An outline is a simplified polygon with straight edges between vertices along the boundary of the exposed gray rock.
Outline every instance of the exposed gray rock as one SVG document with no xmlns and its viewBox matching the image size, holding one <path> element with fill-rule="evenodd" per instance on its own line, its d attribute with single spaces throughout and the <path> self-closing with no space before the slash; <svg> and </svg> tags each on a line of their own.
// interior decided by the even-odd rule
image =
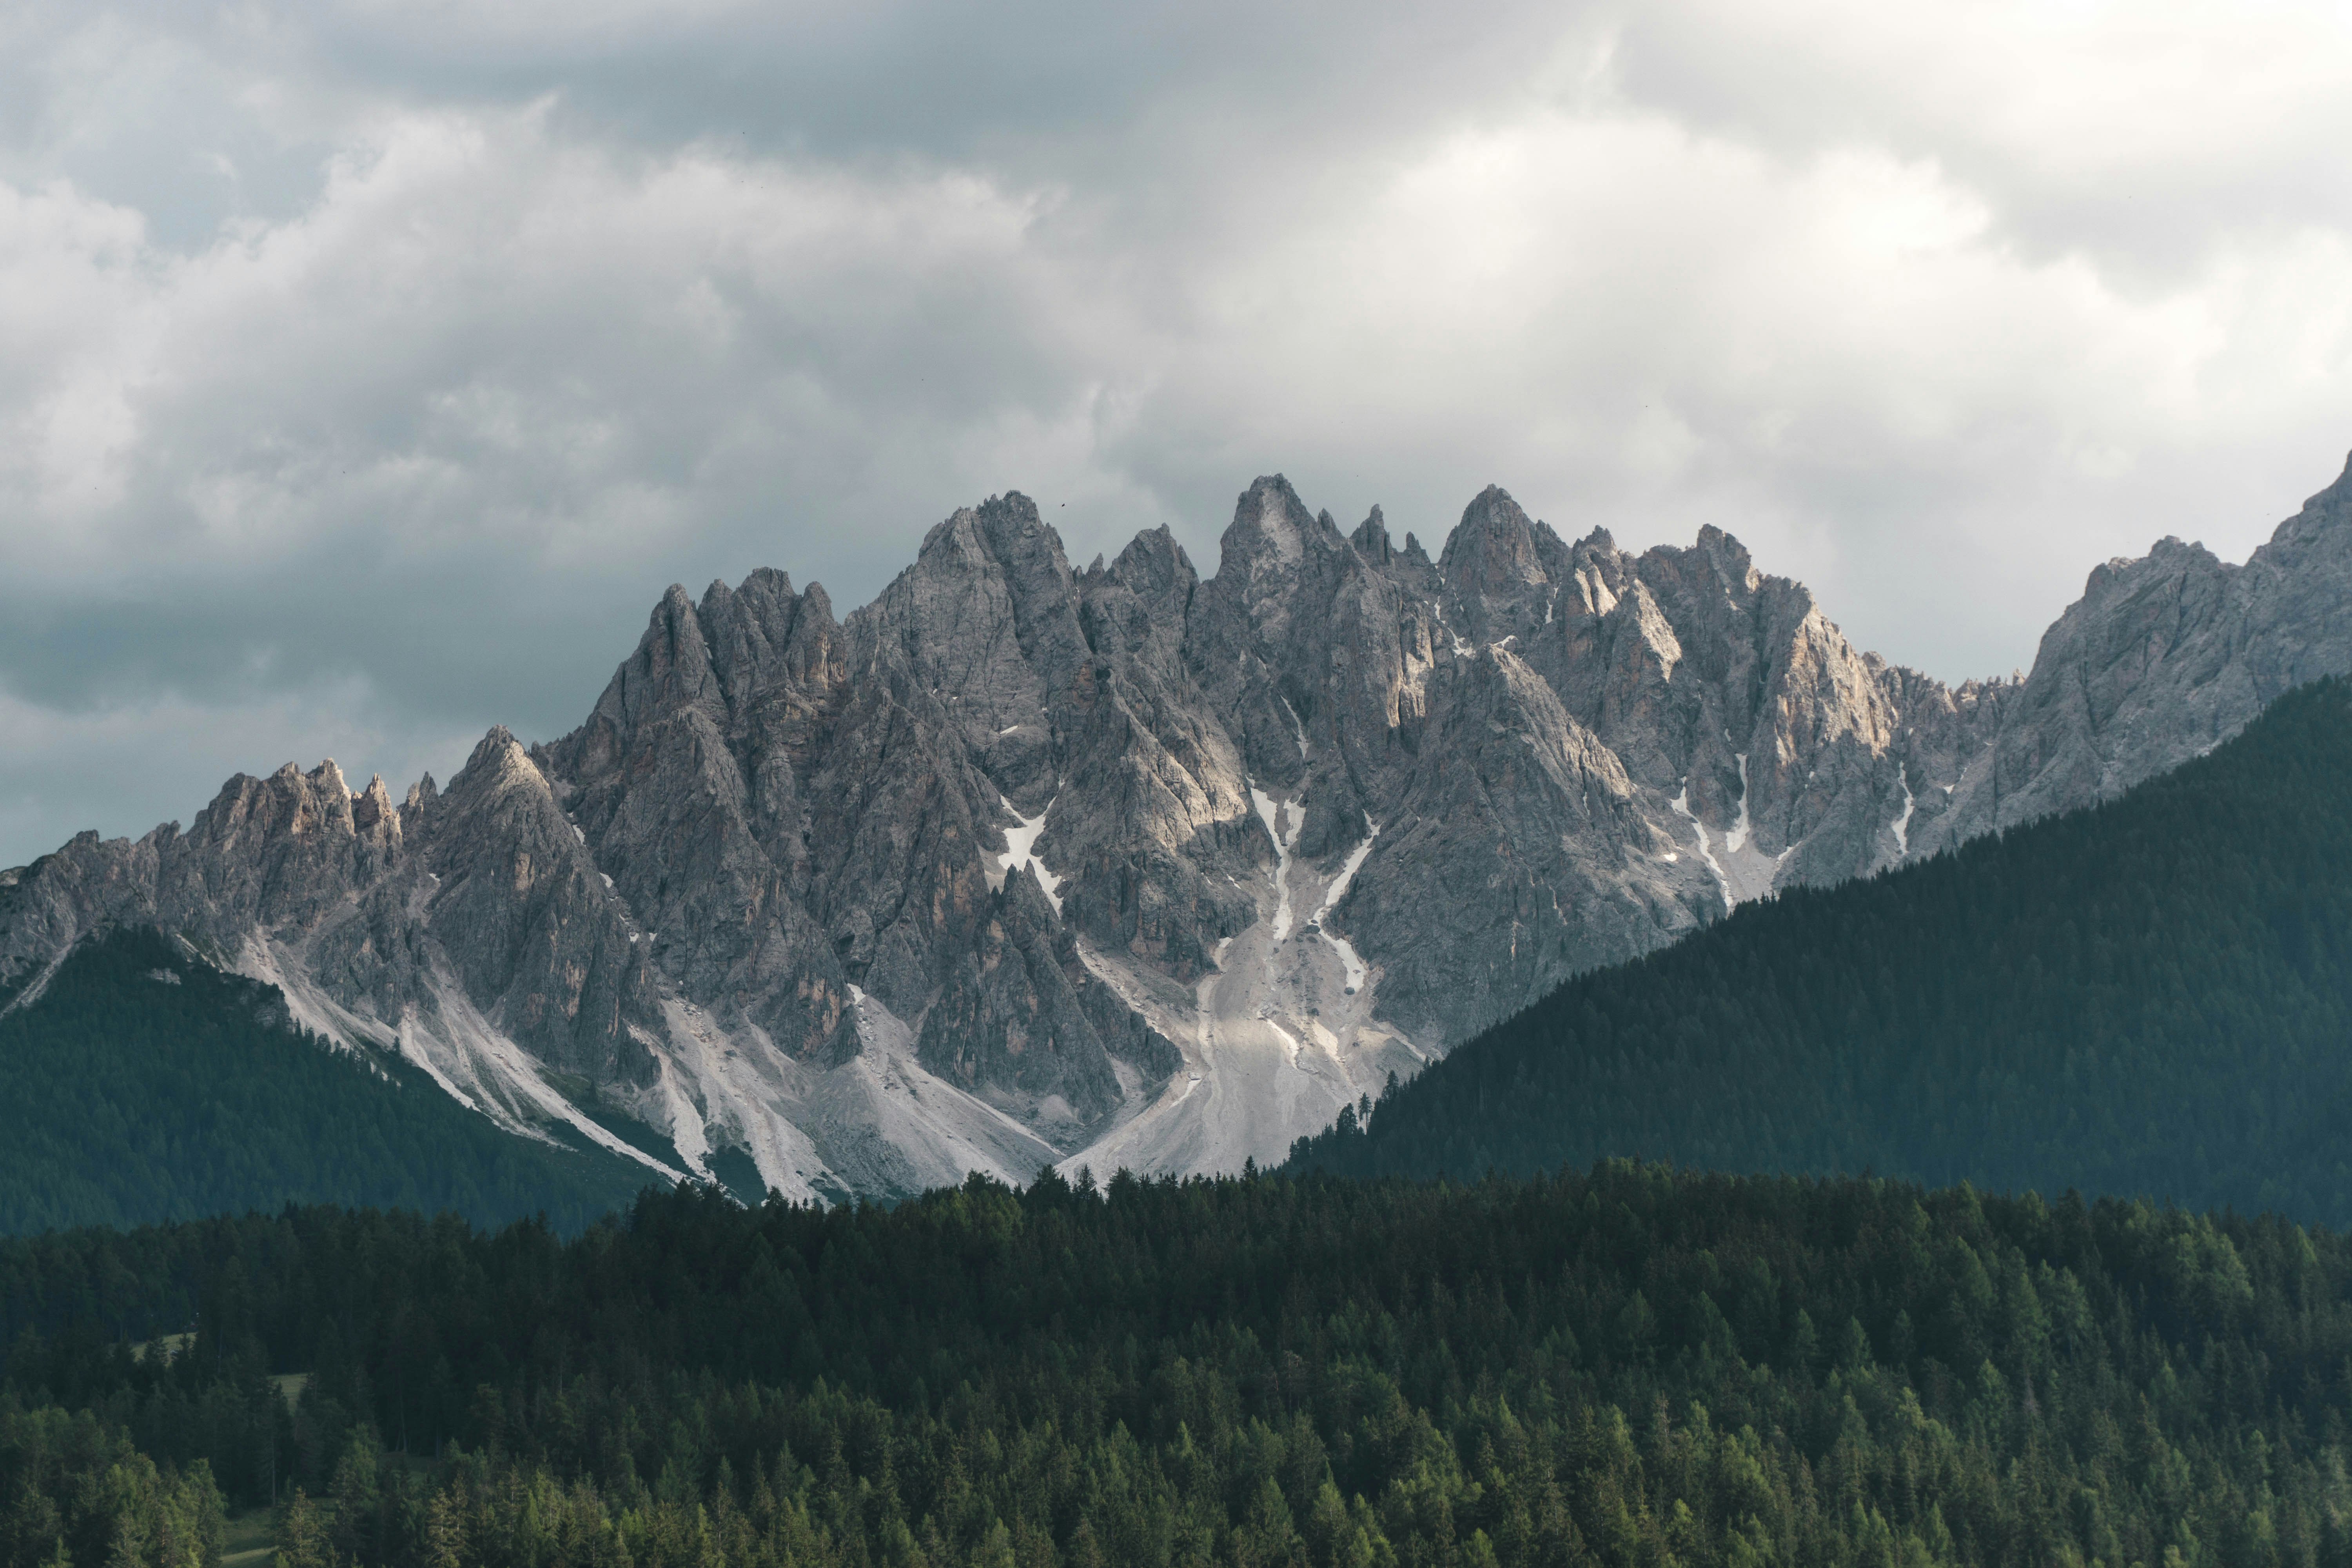
<svg viewBox="0 0 2352 1568">
<path fill-rule="evenodd" d="M 630 1028 L 650 1026 L 660 1016 L 660 996 L 650 970 L 649 945 L 635 936 L 540 768 L 502 726 L 490 731 L 425 817 L 423 866 L 435 887 L 423 901 L 424 923 L 467 994 L 497 1027 L 543 1062 L 593 1079 L 648 1082 L 658 1070 Z"/>
<path fill-rule="evenodd" d="M 939 1075 L 1038 1122 L 1091 1125 L 1118 1108 L 1122 1096 L 1110 1055 L 1053 952 L 1058 921 L 1032 867 L 1008 878 L 971 949 L 959 956 L 939 1002 L 929 1009 L 918 1045 L 919 1058 Z"/>
<path fill-rule="evenodd" d="M 1337 913 L 1353 941 L 1383 971 L 1382 994 L 1389 1015 L 1417 1040 L 1448 1043 L 1467 1020 L 1505 1016 L 1576 970 L 1635 956 L 1701 924 L 1717 897 L 1699 867 L 1664 860 L 1672 842 L 1647 821 L 1620 760 L 1588 729 L 1568 715 L 1553 690 L 1513 651 L 1492 643 L 1460 663 L 1444 687 L 1434 725 L 1408 777 L 1399 808 Z"/>
<path fill-rule="evenodd" d="M 2201 546 L 2167 538 L 2144 559 L 2112 561 L 2092 570 L 2084 595 L 2043 636 L 2032 672 L 2003 696 L 2001 721 L 1956 785 L 1952 806 L 1919 847 L 1928 848 L 2113 795 L 2202 752 L 2237 731 L 2268 702 L 2294 685 L 2352 668 L 2352 465 L 2310 500 L 2241 567 L 2222 563 Z"/>
<path fill-rule="evenodd" d="M 494 729 L 445 791 L 425 778 L 396 806 L 381 779 L 354 793 L 333 764 L 231 780 L 189 827 L 104 842 L 91 833 L 0 879 L 0 1005 L 36 1005 L 42 978 L 81 935 L 116 922 L 159 922 L 215 960 L 281 985 L 291 1017 L 356 1049 L 398 1050 L 509 1127 L 610 1138 L 583 1107 L 636 1115 L 675 1141 L 658 1170 L 698 1172 L 731 1143 L 791 1194 L 903 1194 L 975 1167 L 1024 1179 L 1040 1161 L 1197 1170 L 1267 1158 L 1354 1100 L 1582 969 L 1639 954 L 1779 887 L 1856 877 L 2036 815 L 2102 798 L 2210 747 L 2293 683 L 2352 668 L 2352 468 L 2240 568 L 2177 541 L 2096 569 L 2024 677 L 1948 687 L 1853 649 L 1800 584 L 1763 574 L 1728 534 L 1632 554 L 1598 529 L 1571 543 L 1492 487 L 1473 500 L 1433 563 L 1411 533 L 1397 545 L 1379 509 L 1348 533 L 1273 475 L 1243 493 L 1206 580 L 1163 529 L 1076 573 L 1031 502 L 1012 493 L 950 516 L 876 602 L 838 622 L 824 592 L 768 570 L 693 598 L 673 586 L 580 729 L 532 750 Z"/>
</svg>

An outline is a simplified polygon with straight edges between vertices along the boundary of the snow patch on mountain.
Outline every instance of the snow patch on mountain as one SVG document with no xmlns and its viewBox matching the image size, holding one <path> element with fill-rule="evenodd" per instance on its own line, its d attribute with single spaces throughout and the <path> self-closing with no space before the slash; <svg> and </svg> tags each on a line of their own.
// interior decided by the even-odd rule
<svg viewBox="0 0 2352 1568">
<path fill-rule="evenodd" d="M 1018 826 L 1003 830 L 1008 847 L 1004 854 L 993 857 L 995 869 L 988 878 L 992 890 L 1002 890 L 1007 879 L 1024 868 L 1034 868 L 1042 889 L 1058 917 L 1063 906 L 1060 889 L 1065 879 L 1049 870 L 1035 855 L 1034 847 L 1058 794 L 1033 818 L 1024 817 L 1001 793 L 998 801 Z"/>
<path fill-rule="evenodd" d="M 1909 849 L 1909 826 L 1915 812 L 1916 799 L 1907 776 L 1907 764 L 1898 764 L 1898 780 L 1903 795 L 1902 809 L 1890 825 L 1896 842 L 1897 859 L 1907 857 Z"/>
<path fill-rule="evenodd" d="M 1248 786 L 1252 804 L 1276 846 L 1277 861 L 1274 876 L 1277 900 L 1271 928 L 1273 941 L 1278 944 L 1287 939 L 1293 923 L 1293 906 L 1290 881 L 1293 850 L 1304 823 L 1304 805 L 1297 799 L 1276 802 L 1252 780 Z"/>
<path fill-rule="evenodd" d="M 1351 849 L 1324 892 L 1322 900 L 1308 921 L 1309 927 L 1319 931 L 1344 966 L 1347 994 L 1355 994 L 1363 988 L 1369 969 L 1349 939 L 1330 928 L 1328 922 L 1334 907 L 1343 899 L 1351 881 L 1370 853 L 1381 830 L 1377 822 L 1367 819 L 1368 836 Z"/>
<path fill-rule="evenodd" d="M 1740 787 L 1735 820 L 1726 836 L 1726 850 L 1734 854 L 1740 852 L 1748 844 L 1750 830 L 1749 796 L 1748 775 L 1748 754 L 1743 752 L 1736 754 L 1737 766 Z"/>
<path fill-rule="evenodd" d="M 1714 875 L 1718 885 L 1727 913 L 1732 909 L 1735 902 L 1728 878 L 1712 850 L 1708 830 L 1691 809 L 1688 799 L 1688 783 L 1685 777 L 1678 793 L 1667 802 L 1675 813 L 1691 824 L 1696 835 L 1697 853 L 1704 863 Z"/>
</svg>

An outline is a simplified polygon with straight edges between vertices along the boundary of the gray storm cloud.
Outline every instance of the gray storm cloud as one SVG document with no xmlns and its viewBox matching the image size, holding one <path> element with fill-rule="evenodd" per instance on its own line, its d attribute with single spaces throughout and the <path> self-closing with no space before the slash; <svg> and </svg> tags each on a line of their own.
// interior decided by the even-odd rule
<svg viewBox="0 0 2352 1568">
<path fill-rule="evenodd" d="M 1274 468 L 1351 523 L 1370 504 L 1433 541 L 1483 484 L 1500 481 L 1565 532 L 1680 542 L 1712 521 L 1814 589 L 1856 641 L 1948 678 L 2011 669 L 2096 562 L 2176 531 L 2238 557 L 2339 467 L 2352 429 L 2352 192 L 2338 152 L 2352 126 L 2352 44 L 2328 9 L 1975 6 L 1950 17 L 1858 5 L 1423 7 L 128 6 L 102 13 L 34 4 L 0 16 L 0 865 L 26 860 L 83 826 L 121 834 L 194 813 L 228 772 L 334 754 L 350 773 L 446 772 L 491 721 L 545 736 L 577 721 L 662 586 L 775 565 L 863 603 L 952 507 L 1013 487 L 1037 496 L 1079 560 L 1165 521 L 1208 569 L 1234 491 Z"/>
</svg>

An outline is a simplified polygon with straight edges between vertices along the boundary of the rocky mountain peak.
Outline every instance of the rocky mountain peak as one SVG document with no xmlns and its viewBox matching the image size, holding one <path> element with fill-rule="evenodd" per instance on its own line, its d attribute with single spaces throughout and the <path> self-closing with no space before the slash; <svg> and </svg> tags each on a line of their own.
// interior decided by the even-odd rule
<svg viewBox="0 0 2352 1568">
<path fill-rule="evenodd" d="M 1049 693 L 1068 686 L 1087 651 L 1076 612 L 1074 577 L 1057 533 L 1043 522 L 1032 500 L 1015 491 L 954 514 L 929 534 L 916 563 L 889 584 L 875 604 L 851 616 L 854 639 L 868 658 L 886 653 L 907 669 L 973 746 L 1024 729 L 1042 738 Z"/>
<path fill-rule="evenodd" d="M 1129 678 L 1169 685 L 1182 681 L 1181 652 L 1185 621 L 1200 581 L 1193 565 L 1164 525 L 1138 534 L 1111 563 L 1097 573 L 1090 572 L 1080 592 L 1080 619 L 1086 644 L 1094 654 L 1125 660 Z"/>
<path fill-rule="evenodd" d="M 382 853 L 396 852 L 402 835 L 401 816 L 381 775 L 372 775 L 368 787 L 353 798 L 352 811 L 355 834 L 377 846 Z"/>
<path fill-rule="evenodd" d="M 467 761 L 451 783 L 450 794 L 462 795 L 526 776 L 538 780 L 541 775 L 521 744 L 504 724 L 494 724 L 472 750 Z"/>
<path fill-rule="evenodd" d="M 505 1125 L 610 1139 L 575 1095 L 657 1129 L 692 1173 L 731 1147 L 793 1195 L 902 1193 L 978 1168 L 1021 1180 L 1045 1162 L 1194 1172 L 1267 1160 L 1364 1093 L 1585 967 L 1636 955 L 1774 889 L 1859 875 L 2120 787 L 2209 746 L 2291 683 L 2352 668 L 2352 481 L 2321 491 L 2242 567 L 2177 541 L 2094 573 L 2023 678 L 1948 687 L 1853 648 L 1800 584 L 1762 573 L 1727 532 L 1631 555 L 1601 529 L 1569 545 L 1496 486 L 1474 498 L 1433 564 L 1412 534 L 1394 547 L 1379 508 L 1347 536 L 1277 474 L 1242 492 L 1208 579 L 1160 528 L 1077 574 L 1032 500 L 1012 491 L 950 514 L 875 602 L 837 621 L 822 589 L 766 569 L 691 598 L 670 588 L 579 730 L 534 749 L 493 728 L 444 793 L 424 778 L 396 812 L 380 777 L 354 795 L 333 763 L 230 780 L 184 835 L 167 825 L 137 842 L 85 836 L 0 882 L 0 980 L 26 980 L 105 922 L 154 921 L 280 986 L 308 1026 L 354 1047 L 398 1051 Z"/>
<path fill-rule="evenodd" d="M 1221 543 L 1221 557 L 1256 574 L 1265 560 L 1295 564 L 1303 558 L 1317 521 L 1283 475 L 1260 476 L 1244 491 Z"/>
<path fill-rule="evenodd" d="M 1566 556 L 1565 548 L 1549 528 L 1532 521 L 1505 489 L 1491 485 L 1471 502 L 1444 547 L 1438 565 L 1449 583 L 1465 593 L 1491 595 L 1515 594 L 1550 582 L 1547 568 Z"/>
<path fill-rule="evenodd" d="M 1713 524 L 1705 524 L 1699 529 L 1693 552 L 1704 560 L 1726 595 L 1736 601 L 1756 593 L 1761 580 L 1748 550 L 1737 538 Z"/>
<path fill-rule="evenodd" d="M 1510 639 L 1531 647 L 1543 628 L 1556 624 L 1557 584 L 1572 574 L 1570 550 L 1549 527 L 1533 520 L 1499 486 L 1490 486 L 1470 503 L 1444 546 L 1437 566 L 1455 629 L 1475 646 Z"/>
<path fill-rule="evenodd" d="M 2158 583 L 2179 584 L 2193 577 L 2218 585 L 2235 576 L 2238 569 L 2220 560 L 2200 543 L 2188 543 L 2171 535 L 2158 541 L 2146 557 L 2117 557 L 2094 567 L 2086 579 L 2082 604 L 2086 615 L 2116 597 L 2146 594 Z"/>
<path fill-rule="evenodd" d="M 1139 532 L 1121 552 L 1107 571 L 1112 579 L 1144 600 L 1180 609 L 1198 584 L 1198 573 L 1167 525 Z"/>
<path fill-rule="evenodd" d="M 683 585 L 672 583 L 655 606 L 634 655 L 615 672 L 594 712 L 616 749 L 625 749 L 640 726 L 687 706 L 703 705 L 715 712 L 723 711 L 723 700 L 715 680 L 702 620 Z"/>
</svg>

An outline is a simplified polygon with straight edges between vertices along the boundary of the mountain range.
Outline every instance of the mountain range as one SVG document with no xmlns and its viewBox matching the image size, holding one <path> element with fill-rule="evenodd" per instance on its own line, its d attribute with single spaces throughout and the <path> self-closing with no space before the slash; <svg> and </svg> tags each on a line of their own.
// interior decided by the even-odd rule
<svg viewBox="0 0 2352 1568">
<path fill-rule="evenodd" d="M 2290 688 L 2352 668 L 2352 468 L 2238 566 L 2176 540 L 2097 568 L 2021 677 L 1949 687 L 1854 648 L 1799 584 L 1759 572 L 1737 540 L 1707 528 L 1691 547 L 1626 552 L 1598 529 L 1572 544 L 1495 488 L 1474 499 L 1435 557 L 1373 513 L 1347 531 L 1276 476 L 1244 491 L 1208 578 L 1162 529 L 1079 571 L 1028 499 L 1010 493 L 947 518 L 874 603 L 837 619 L 824 590 L 765 569 L 694 598 L 673 586 L 578 730 L 537 746 L 494 728 L 446 786 L 352 788 L 333 763 L 232 779 L 194 820 L 125 840 L 88 834 L 0 879 L 0 1010 L 33 1008 L 78 946 L 117 928 L 153 925 L 217 968 L 278 986 L 292 1020 L 356 1055 L 394 1057 L 514 1133 L 601 1148 L 664 1178 L 739 1168 L 789 1196 L 903 1195 L 980 1171 L 1023 1181 L 1044 1164 L 1198 1173 L 1264 1159 L 1579 973 L 1648 953 L 1769 892 L 1846 881 L 2118 792 L 2210 750 Z"/>
</svg>

